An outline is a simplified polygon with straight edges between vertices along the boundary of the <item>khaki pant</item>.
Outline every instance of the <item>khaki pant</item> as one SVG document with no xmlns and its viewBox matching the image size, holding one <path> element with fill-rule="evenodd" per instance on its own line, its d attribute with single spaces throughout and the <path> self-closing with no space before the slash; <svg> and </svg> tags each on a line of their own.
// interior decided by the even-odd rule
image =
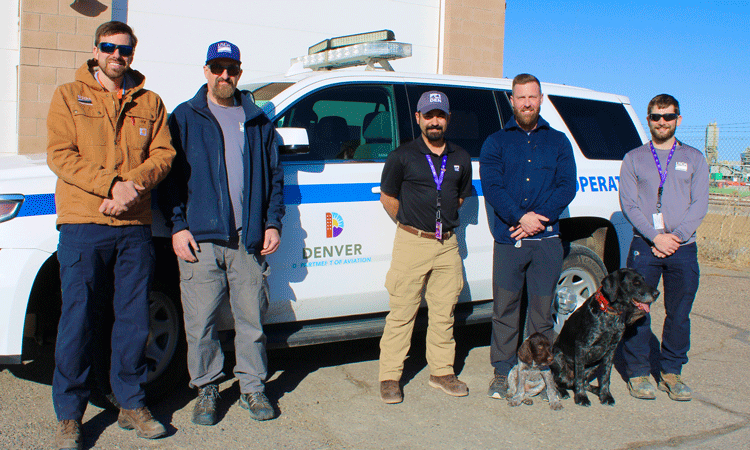
<svg viewBox="0 0 750 450">
<path fill-rule="evenodd" d="M 429 322 L 426 340 L 426 357 L 431 375 L 440 376 L 454 374 L 455 344 L 453 335 L 454 309 L 463 285 L 462 263 L 455 234 L 443 242 L 416 236 L 398 227 L 394 244 L 391 267 L 386 277 L 385 285 L 390 295 L 390 308 L 380 345 L 380 360 L 379 381 L 400 380 L 405 359 L 409 349 L 415 319 L 421 300 L 421 293 L 424 286 Z"/>
</svg>

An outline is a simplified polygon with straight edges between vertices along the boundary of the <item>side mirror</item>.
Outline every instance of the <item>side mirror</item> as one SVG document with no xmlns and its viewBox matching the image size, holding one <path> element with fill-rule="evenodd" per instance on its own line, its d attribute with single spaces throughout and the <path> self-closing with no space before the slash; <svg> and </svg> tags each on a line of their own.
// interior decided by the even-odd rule
<svg viewBox="0 0 750 450">
<path fill-rule="evenodd" d="M 306 128 L 278 128 L 276 129 L 279 139 L 279 154 L 305 154 L 310 152 L 309 141 Z"/>
</svg>

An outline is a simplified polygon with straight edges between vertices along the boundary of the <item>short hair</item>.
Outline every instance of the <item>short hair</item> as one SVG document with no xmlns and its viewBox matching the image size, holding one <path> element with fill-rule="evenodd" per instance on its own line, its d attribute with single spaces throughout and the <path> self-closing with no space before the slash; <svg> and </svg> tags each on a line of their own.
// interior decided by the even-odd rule
<svg viewBox="0 0 750 450">
<path fill-rule="evenodd" d="M 672 96 L 668 94 L 661 94 L 654 97 L 649 103 L 647 109 L 647 114 L 651 114 L 651 112 L 654 106 L 661 108 L 666 108 L 670 106 L 674 106 L 675 112 L 676 114 L 680 115 L 680 109 L 678 101 Z"/>
<path fill-rule="evenodd" d="M 134 48 L 137 44 L 137 38 L 133 32 L 132 28 L 128 25 L 122 22 L 116 21 L 110 21 L 102 24 L 96 29 L 94 46 L 98 46 L 102 37 L 118 34 L 128 34 L 130 37 L 131 44 Z"/>
<path fill-rule="evenodd" d="M 513 78 L 512 87 L 513 89 L 517 85 L 522 85 L 527 84 L 532 82 L 536 83 L 539 87 L 541 93 L 541 85 L 539 80 L 534 76 L 530 74 L 526 73 L 522 73 Z"/>
</svg>

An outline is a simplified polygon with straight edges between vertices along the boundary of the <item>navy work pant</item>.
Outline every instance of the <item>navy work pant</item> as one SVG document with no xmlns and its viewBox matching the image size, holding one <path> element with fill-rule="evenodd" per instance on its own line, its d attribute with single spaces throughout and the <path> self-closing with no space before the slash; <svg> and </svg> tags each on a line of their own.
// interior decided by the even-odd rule
<svg viewBox="0 0 750 450">
<path fill-rule="evenodd" d="M 146 380 L 145 348 L 149 331 L 149 307 L 148 296 L 154 265 L 154 254 L 150 226 L 130 226 L 114 227 L 92 224 L 62 224 L 60 228 L 58 251 L 62 289 L 62 307 L 55 352 L 55 369 L 53 379 L 53 402 L 58 420 L 82 419 L 90 392 L 87 379 L 92 370 L 92 361 L 103 356 L 93 353 L 95 337 L 95 327 L 107 308 L 113 309 L 115 318 L 111 336 L 110 382 L 114 395 L 124 409 L 135 409 L 144 405 L 144 393 L 142 385 Z"/>
<path fill-rule="evenodd" d="M 520 247 L 509 244 L 494 243 L 493 262 L 493 298 L 494 302 L 490 351 L 491 363 L 498 375 L 506 375 L 517 362 L 517 351 L 519 343 L 519 332 L 523 327 L 520 322 L 521 301 L 524 284 L 527 286 L 529 335 L 538 332 L 544 335 L 552 342 L 554 325 L 551 309 L 552 303 L 561 271 L 563 258 L 563 249 L 561 241 L 558 237 L 536 240 L 523 240 Z"/>
<path fill-rule="evenodd" d="M 634 269 L 644 276 L 647 283 L 654 287 L 658 286 L 660 277 L 663 277 L 663 296 L 666 315 L 662 335 L 661 351 L 659 357 L 662 372 L 667 373 L 680 374 L 682 366 L 688 362 L 687 353 L 690 347 L 690 320 L 689 316 L 699 284 L 699 268 L 697 258 L 697 247 L 695 243 L 681 246 L 674 254 L 665 258 L 658 258 L 653 255 L 649 243 L 640 237 L 633 237 L 627 261 L 627 267 Z M 633 325 L 626 328 L 623 340 L 623 354 L 628 378 L 648 376 L 650 372 L 651 347 L 650 342 L 653 336 L 651 329 L 651 316 L 648 314 Z"/>
</svg>

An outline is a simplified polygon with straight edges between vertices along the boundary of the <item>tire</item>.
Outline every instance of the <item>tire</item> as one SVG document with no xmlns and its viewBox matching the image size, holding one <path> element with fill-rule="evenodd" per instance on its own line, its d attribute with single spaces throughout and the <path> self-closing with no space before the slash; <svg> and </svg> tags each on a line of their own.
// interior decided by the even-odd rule
<svg viewBox="0 0 750 450">
<path fill-rule="evenodd" d="M 146 348 L 146 359 L 148 370 L 147 381 L 144 386 L 149 400 L 153 402 L 162 398 L 187 378 L 186 349 L 185 335 L 183 330 L 182 313 L 179 302 L 179 296 L 166 294 L 168 291 L 157 286 L 152 289 L 149 300 L 149 308 L 150 318 L 149 335 Z"/>
<path fill-rule="evenodd" d="M 561 273 L 557 287 L 558 290 L 566 287 L 578 295 L 576 309 L 582 305 L 599 287 L 602 279 L 607 275 L 607 268 L 597 254 L 587 247 L 575 244 L 571 244 L 569 253 L 563 261 Z M 558 335 L 565 321 L 571 314 L 558 315 L 556 312 L 556 299 L 552 307 L 555 309 L 554 316 L 555 324 L 554 329 Z"/>
</svg>

